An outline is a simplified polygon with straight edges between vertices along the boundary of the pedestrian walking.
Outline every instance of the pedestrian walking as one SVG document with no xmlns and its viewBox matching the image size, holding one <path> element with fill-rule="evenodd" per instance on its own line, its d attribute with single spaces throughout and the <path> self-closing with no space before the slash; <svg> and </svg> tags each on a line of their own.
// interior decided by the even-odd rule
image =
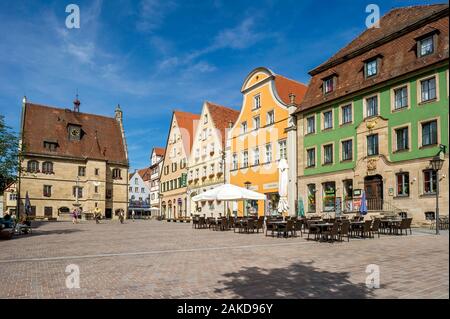
<svg viewBox="0 0 450 319">
<path fill-rule="evenodd" d="M 99 220 L 101 216 L 101 211 L 99 207 L 96 207 L 94 210 L 94 217 L 97 225 L 98 224 L 100 223 Z"/>
<path fill-rule="evenodd" d="M 78 214 L 77 209 L 74 209 L 72 213 L 72 223 L 75 224 L 77 223 L 77 216 Z"/>
<path fill-rule="evenodd" d="M 135 219 L 135 212 L 136 211 L 132 210 L 131 216 L 132 218 L 133 223 Z"/>
<path fill-rule="evenodd" d="M 122 210 L 120 210 L 119 215 L 119 219 L 121 224 L 125 223 L 124 222 L 124 211 Z"/>
</svg>

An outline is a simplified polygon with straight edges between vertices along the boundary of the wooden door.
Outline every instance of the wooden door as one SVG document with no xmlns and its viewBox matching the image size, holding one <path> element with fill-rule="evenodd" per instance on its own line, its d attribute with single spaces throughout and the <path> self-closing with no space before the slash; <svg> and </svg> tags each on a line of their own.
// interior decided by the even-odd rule
<svg viewBox="0 0 450 319">
<path fill-rule="evenodd" d="M 374 176 L 366 177 L 364 184 L 366 196 L 368 210 L 376 210 L 381 211 L 383 208 L 383 184 L 382 177 L 378 175 Z"/>
</svg>

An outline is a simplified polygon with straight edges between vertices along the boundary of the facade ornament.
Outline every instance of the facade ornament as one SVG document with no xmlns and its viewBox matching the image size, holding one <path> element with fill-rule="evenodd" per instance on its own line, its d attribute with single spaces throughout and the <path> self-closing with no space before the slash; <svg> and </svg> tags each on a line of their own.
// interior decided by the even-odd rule
<svg viewBox="0 0 450 319">
<path fill-rule="evenodd" d="M 378 159 L 374 158 L 372 159 L 368 159 L 367 162 L 367 169 L 370 171 L 376 170 L 377 166 L 377 163 Z"/>
<path fill-rule="evenodd" d="M 379 119 L 373 119 L 375 120 L 367 121 L 366 126 L 369 130 L 371 130 L 375 128 L 377 124 L 378 120 Z"/>
</svg>

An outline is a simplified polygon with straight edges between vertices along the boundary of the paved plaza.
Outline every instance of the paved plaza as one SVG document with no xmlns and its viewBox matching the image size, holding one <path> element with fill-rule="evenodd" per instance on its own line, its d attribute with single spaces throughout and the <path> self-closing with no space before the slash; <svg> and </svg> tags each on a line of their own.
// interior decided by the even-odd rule
<svg viewBox="0 0 450 319">
<path fill-rule="evenodd" d="M 35 228 L 32 235 L 25 235 L 9 241 L 0 241 L 0 298 L 449 298 L 449 243 L 448 230 L 438 237 L 424 229 L 416 229 L 411 236 L 383 236 L 373 239 L 356 239 L 339 243 L 320 243 L 306 240 L 306 236 L 286 239 L 266 237 L 262 234 L 242 234 L 201 229 L 193 229 L 191 224 L 185 224 L 143 220 L 122 224 L 107 220 L 98 226 L 93 222 L 83 222 L 77 225 L 66 222 L 42 223 Z M 376 289 L 366 287 L 366 267 L 372 264 L 378 266 L 380 271 L 380 288 Z M 70 289 L 66 287 L 67 265 L 76 265 L 80 272 L 80 288 Z"/>
</svg>

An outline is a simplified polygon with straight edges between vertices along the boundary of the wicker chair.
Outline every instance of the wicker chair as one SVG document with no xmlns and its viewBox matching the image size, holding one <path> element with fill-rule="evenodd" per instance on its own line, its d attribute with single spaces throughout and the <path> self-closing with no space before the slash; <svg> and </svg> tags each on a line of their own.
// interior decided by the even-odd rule
<svg viewBox="0 0 450 319">
<path fill-rule="evenodd" d="M 378 218 L 376 218 L 376 220 L 375 218 L 371 227 L 371 232 L 374 237 L 375 232 L 378 236 L 379 239 L 380 235 L 380 231 L 379 233 L 381 222 L 382 221 Z"/>
<path fill-rule="evenodd" d="M 338 238 L 341 242 L 343 239 L 343 237 L 347 237 L 347 241 L 349 241 L 350 235 L 349 237 L 350 225 L 349 221 L 342 221 L 339 231 L 339 236 Z"/>
<path fill-rule="evenodd" d="M 264 225 L 264 216 L 260 216 L 257 221 L 255 225 L 256 232 L 259 233 L 259 230 L 263 231 Z"/>
<path fill-rule="evenodd" d="M 327 239 L 327 241 L 333 242 L 337 240 L 338 240 L 339 234 L 339 224 L 336 222 L 334 222 L 332 227 L 328 230 L 324 231 L 322 235 Z"/>
<path fill-rule="evenodd" d="M 303 237 L 302 229 L 303 225 L 303 221 L 301 219 L 297 219 L 295 222 L 294 227 L 294 233 L 297 238 L 297 234 L 298 230 L 300 232 L 300 236 Z"/>
<path fill-rule="evenodd" d="M 408 228 L 410 230 L 410 234 L 412 234 L 411 224 L 412 222 L 412 218 L 406 218 L 401 221 L 400 224 L 392 226 L 392 229 L 396 235 L 398 235 L 400 230 L 400 235 L 403 235 L 403 230 L 405 230 L 405 235 L 407 235 Z"/>
<path fill-rule="evenodd" d="M 283 237 L 287 238 L 289 237 L 289 233 L 291 233 L 291 237 L 293 237 L 295 232 L 295 224 L 293 220 L 289 220 L 285 223 L 287 224 L 282 224 L 278 225 L 277 230 L 277 238 L 281 232 L 283 235 Z"/>
<path fill-rule="evenodd" d="M 317 240 L 318 236 L 320 233 L 320 229 L 316 226 L 314 226 L 317 221 L 311 220 L 309 221 L 307 221 L 308 235 L 307 240 L 309 240 L 310 233 L 314 235 L 314 240 Z"/>
<path fill-rule="evenodd" d="M 372 226 L 372 220 L 369 220 L 365 221 L 362 229 L 361 230 L 361 236 L 364 238 L 366 238 L 366 234 L 370 239 L 372 236 L 372 230 L 371 232 Z"/>
</svg>

